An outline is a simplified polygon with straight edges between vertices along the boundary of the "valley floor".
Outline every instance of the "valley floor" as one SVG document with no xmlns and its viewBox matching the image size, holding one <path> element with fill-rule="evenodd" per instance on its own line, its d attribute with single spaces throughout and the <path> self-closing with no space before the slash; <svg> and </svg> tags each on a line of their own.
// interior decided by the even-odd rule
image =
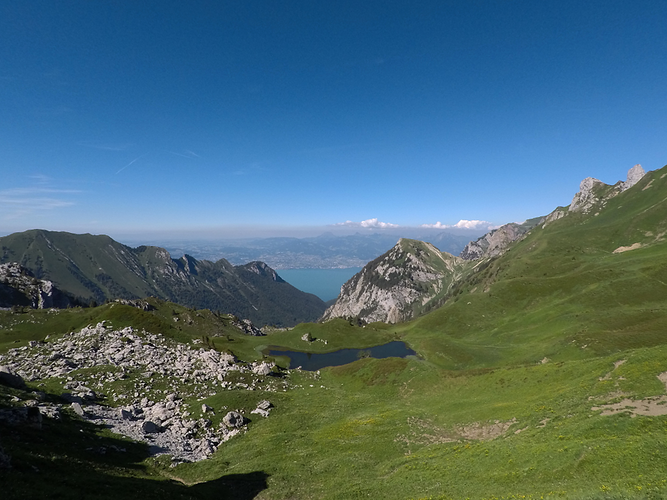
<svg viewBox="0 0 667 500">
<path fill-rule="evenodd" d="M 599 499 L 608 498 L 664 498 L 667 494 L 667 393 L 666 389 L 667 347 L 661 346 L 621 351 L 587 359 L 449 371 L 423 359 L 363 359 L 348 365 L 311 372 L 291 370 L 278 377 L 253 374 L 256 380 L 273 380 L 279 384 L 252 383 L 248 378 L 233 390 L 211 390 L 183 397 L 194 417 L 204 403 L 215 412 L 210 418 L 215 428 L 228 410 L 235 409 L 250 419 L 245 431 L 221 444 L 207 460 L 176 464 L 166 456 L 149 456 L 146 446 L 129 441 L 64 410 L 59 421 L 43 418 L 42 429 L 0 421 L 0 445 L 6 458 L 0 472 L 4 498 L 202 498 L 317 499 L 390 498 L 492 499 L 543 498 Z M 270 340 L 293 348 L 303 344 L 300 337 L 306 329 L 317 338 L 328 338 L 334 348 L 360 342 L 356 326 L 334 325 L 303 325 L 292 331 L 275 334 Z M 3 387 L 0 403 L 5 409 L 19 406 L 35 394 Z M 45 390 L 47 399 L 63 390 L 66 379 L 29 382 L 29 389 Z M 237 349 L 248 356 L 259 351 L 267 338 L 237 337 Z M 367 327 L 369 342 L 381 343 L 395 333 Z M 250 413 L 263 398 L 274 405 L 268 417 Z M 31 349 L 21 341 L 18 349 Z"/>
</svg>

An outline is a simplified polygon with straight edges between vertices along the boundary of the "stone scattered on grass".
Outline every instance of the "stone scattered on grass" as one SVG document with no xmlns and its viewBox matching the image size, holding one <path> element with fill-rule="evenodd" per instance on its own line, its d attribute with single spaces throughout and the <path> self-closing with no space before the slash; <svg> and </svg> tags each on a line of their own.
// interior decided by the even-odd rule
<svg viewBox="0 0 667 500">
<path fill-rule="evenodd" d="M 223 390 L 249 389 L 275 391 L 278 379 L 263 380 L 256 378 L 270 375 L 275 368 L 275 364 L 264 362 L 248 365 L 238 362 L 233 355 L 173 342 L 160 335 L 136 331 L 130 327 L 116 330 L 101 323 L 47 342 L 39 342 L 9 351 L 0 357 L 7 379 L 18 385 L 25 380 L 32 382 L 48 379 L 65 379 L 63 398 L 77 415 L 125 436 L 148 443 L 151 455 L 169 454 L 174 462 L 191 462 L 205 459 L 230 438 L 246 430 L 246 420 L 239 411 L 229 412 L 217 428 L 208 418 L 193 419 L 182 399 L 206 394 L 211 395 Z M 24 407 L 0 412 L 0 421 L 26 422 L 28 410 Z M 36 413 L 58 419 L 60 408 L 56 405 L 40 405 Z M 98 389 L 121 381 L 123 389 L 102 394 Z M 230 383 L 224 379 L 233 372 L 246 376 L 245 382 Z M 154 386 L 158 381 L 185 392 L 157 390 Z M 203 402 L 202 413 L 214 415 L 213 409 Z M 78 370 L 99 369 L 92 375 L 82 375 Z M 102 402 L 116 403 L 111 407 Z M 263 414 L 268 417 L 268 407 Z"/>
</svg>

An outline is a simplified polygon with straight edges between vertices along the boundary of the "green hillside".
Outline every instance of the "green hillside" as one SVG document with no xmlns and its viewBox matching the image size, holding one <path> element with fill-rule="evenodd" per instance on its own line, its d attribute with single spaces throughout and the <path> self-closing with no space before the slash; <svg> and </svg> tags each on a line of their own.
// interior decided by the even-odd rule
<svg viewBox="0 0 667 500">
<path fill-rule="evenodd" d="M 233 266 L 223 258 L 217 262 L 199 261 L 187 255 L 174 260 L 164 248 L 148 246 L 131 248 L 103 235 L 77 234 L 39 230 L 13 234 L 0 238 L 0 263 L 17 262 L 30 270 L 36 278 L 50 280 L 60 288 L 83 302 L 103 303 L 107 299 L 122 298 L 129 299 L 153 296 L 195 308 L 206 308 L 250 319 L 261 326 L 265 325 L 292 326 L 300 322 L 317 320 L 325 310 L 325 304 L 316 296 L 302 292 L 283 280 L 265 264 L 256 262 L 240 266 Z"/>
<path fill-rule="evenodd" d="M 590 214 L 572 213 L 543 227 L 537 227 L 499 259 L 480 263 L 471 278 L 463 282 L 444 307 L 402 328 L 414 344 L 433 354 L 429 359 L 444 367 L 492 366 L 509 362 L 535 362 L 546 357 L 556 360 L 574 359 L 613 352 L 621 349 L 657 345 L 666 343 L 667 315 L 667 244 L 664 238 L 667 227 L 667 168 L 648 173 L 636 186 L 607 201 L 605 206 Z"/>
<path fill-rule="evenodd" d="M 321 324 L 307 323 L 263 337 L 249 337 L 235 332 L 213 313 L 157 304 L 154 312 L 112 307 L 0 314 L 0 353 L 11 347 L 28 348 L 28 339 L 45 339 L 47 332 L 58 336 L 104 318 L 118 328 L 131 323 L 184 343 L 206 331 L 215 349 L 234 352 L 242 361 L 262 360 L 267 345 L 321 353 L 345 347 L 365 348 L 401 338 L 419 353 L 420 359 L 365 359 L 318 372 L 280 371 L 274 379 L 288 386 L 278 391 L 241 389 L 203 392 L 189 403 L 193 409 L 204 403 L 215 409 L 214 424 L 224 410 L 235 407 L 251 417 L 247 432 L 228 440 L 208 460 L 172 466 L 168 458 L 150 458 L 145 445 L 127 445 L 126 454 L 85 452 L 97 441 L 109 447 L 126 442 L 71 415 L 60 425 L 50 422 L 44 430 L 10 428 L 0 421 L 0 445 L 12 459 L 12 468 L 0 470 L 0 482 L 10 498 L 51 495 L 65 499 L 73 490 L 90 498 L 116 498 L 401 499 L 589 499 L 661 499 L 667 497 L 667 287 L 667 168 L 648 173 L 638 184 L 585 214 L 574 212 L 533 230 L 499 258 L 471 263 L 475 269 L 451 291 L 443 307 L 408 323 L 358 325 L 340 318 Z M 0 405 L 8 407 L 33 397 L 30 392 L 0 387 Z M 248 414 L 258 400 L 266 398 L 275 406 L 268 418 Z M 50 380 L 43 384 L 57 397 L 60 381 Z M 39 382 L 29 382 L 28 389 L 39 389 Z M 174 313 L 191 321 L 173 321 Z M 316 341 L 301 340 L 306 332 Z"/>
</svg>

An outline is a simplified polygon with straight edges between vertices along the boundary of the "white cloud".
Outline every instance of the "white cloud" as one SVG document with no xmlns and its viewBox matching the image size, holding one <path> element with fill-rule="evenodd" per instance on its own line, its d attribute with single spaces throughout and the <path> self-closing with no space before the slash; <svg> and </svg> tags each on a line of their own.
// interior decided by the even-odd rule
<svg viewBox="0 0 667 500">
<path fill-rule="evenodd" d="M 487 221 L 475 220 L 461 220 L 453 225 L 443 224 L 439 221 L 434 224 L 423 224 L 420 226 L 426 228 L 447 229 L 455 228 L 460 229 L 493 229 L 496 227 Z"/>
<path fill-rule="evenodd" d="M 395 228 L 399 227 L 399 225 L 386 222 L 381 222 L 376 218 L 372 218 L 360 222 L 348 221 L 341 223 L 337 223 L 333 226 L 359 227 L 366 228 Z"/>
</svg>

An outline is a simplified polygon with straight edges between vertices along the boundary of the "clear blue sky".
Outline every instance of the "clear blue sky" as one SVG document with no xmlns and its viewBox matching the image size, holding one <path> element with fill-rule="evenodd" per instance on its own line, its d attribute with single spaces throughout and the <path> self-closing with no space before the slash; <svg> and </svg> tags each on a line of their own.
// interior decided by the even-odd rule
<svg viewBox="0 0 667 500">
<path fill-rule="evenodd" d="M 667 164 L 667 1 L 335 1 L 67 1 L 3 0 L 0 11 L 0 233 L 36 228 L 111 234 L 194 229 L 224 232 L 233 227 L 252 231 L 315 227 L 373 219 L 403 226 L 477 220 L 500 224 L 542 215 L 569 203 L 583 177 L 593 176 L 613 185 L 637 162 L 649 171 Z"/>
</svg>

